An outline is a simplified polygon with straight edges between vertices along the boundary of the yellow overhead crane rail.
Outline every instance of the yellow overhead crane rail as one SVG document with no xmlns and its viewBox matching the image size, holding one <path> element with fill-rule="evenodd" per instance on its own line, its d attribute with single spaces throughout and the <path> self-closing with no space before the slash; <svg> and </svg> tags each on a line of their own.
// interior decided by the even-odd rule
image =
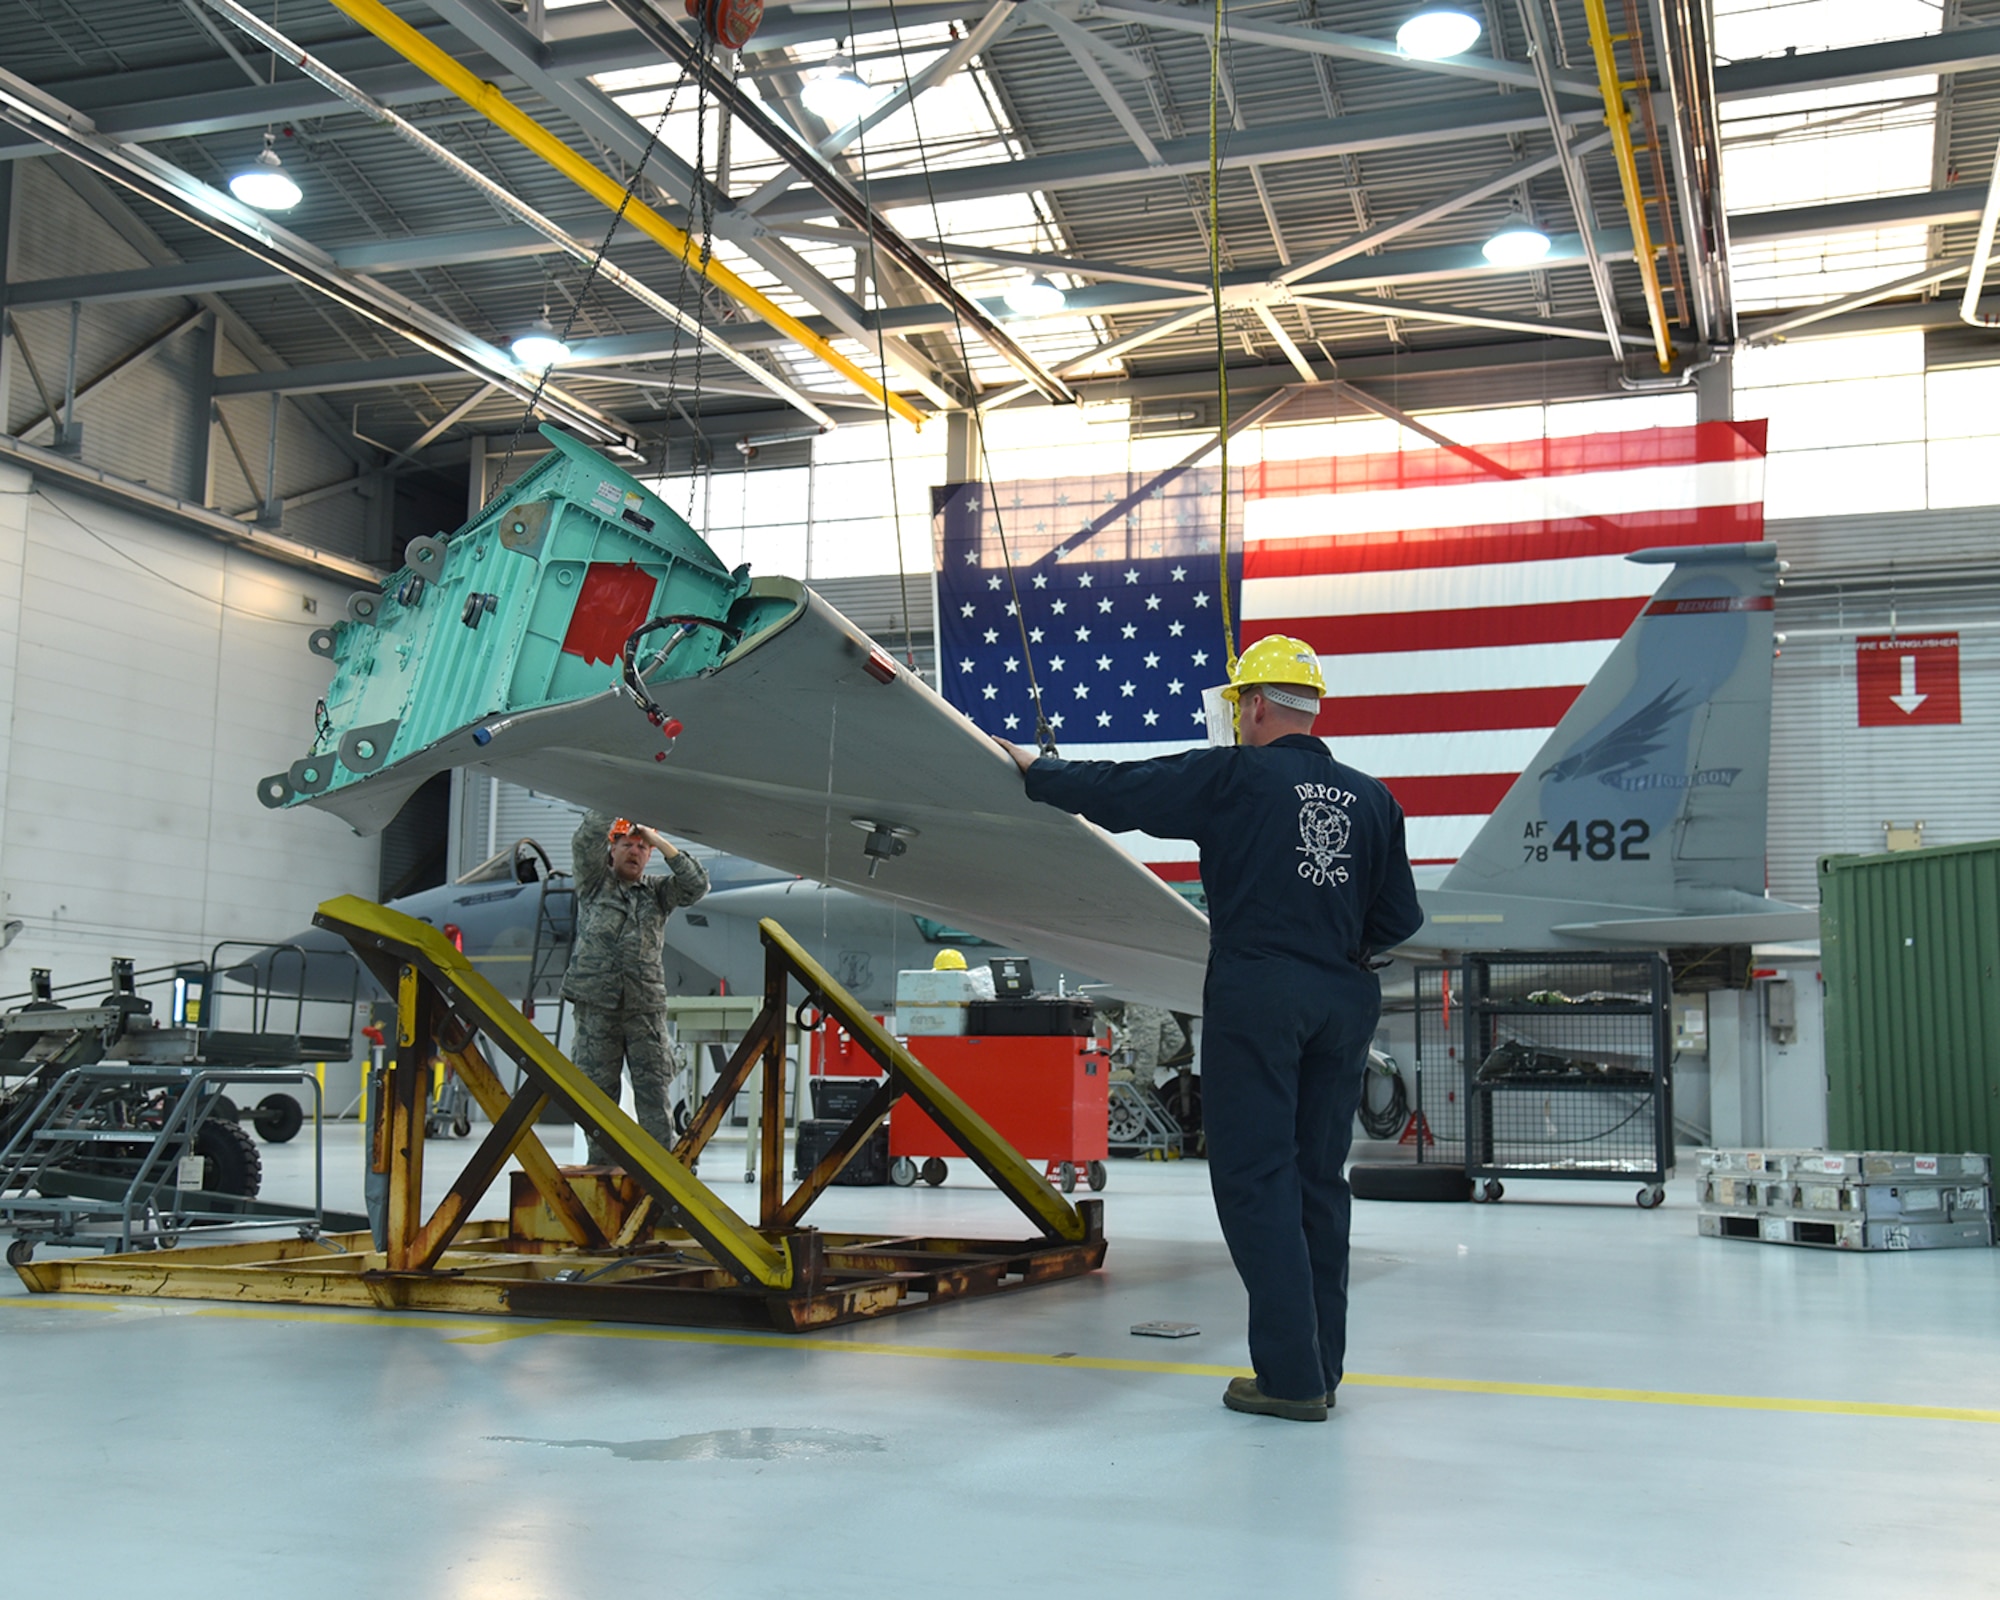
<svg viewBox="0 0 2000 1600">
<path fill-rule="evenodd" d="M 496 85 L 479 78 L 376 0 L 331 0 L 344 13 L 483 116 L 614 211 L 625 203 L 625 188 L 509 101 Z M 634 195 L 625 213 L 637 227 L 706 279 L 807 350 L 907 422 L 920 427 L 928 415 L 894 393 L 789 312 L 719 262 L 703 259 L 700 244 Z"/>
<path fill-rule="evenodd" d="M 1583 0 L 1603 98 L 1605 116 L 1633 241 L 1635 261 L 1640 271 L 1657 362 L 1662 373 L 1671 370 L 1674 353 L 1657 259 L 1664 249 L 1670 260 L 1677 296 L 1683 299 L 1679 254 L 1650 99 L 1651 90 L 1636 7 L 1626 0 L 1627 32 L 1613 33 L 1604 0 Z M 1647 135 L 1646 145 L 1635 144 L 1627 91 L 1638 94 Z M 1650 155 L 1656 193 L 1645 194 L 1637 158 L 1642 153 Z M 1655 245 L 1647 214 L 1650 208 L 1659 208 L 1663 245 Z M 1629 79 L 1622 76 L 1616 53 L 1619 44 L 1627 45 L 1633 73 Z"/>
<path fill-rule="evenodd" d="M 314 921 L 340 934 L 398 1001 L 397 1052 L 387 1070 L 370 1166 L 388 1178 L 380 1247 L 365 1233 L 207 1245 L 18 1265 L 30 1290 L 634 1322 L 767 1327 L 790 1333 L 1077 1276 L 1099 1268 L 1105 1255 L 1101 1201 L 1071 1203 L 891 1035 L 773 921 L 759 924 L 766 955 L 764 1005 L 672 1151 L 661 1146 L 515 1008 L 436 927 L 351 895 L 323 903 Z M 803 1217 L 905 1095 L 948 1132 L 1035 1229 L 1027 1240 L 829 1233 L 803 1225 Z M 787 1036 L 809 1010 L 839 1022 L 885 1073 L 878 1089 L 789 1196 L 784 1193 L 783 1142 Z M 492 1124 L 428 1218 L 423 1213 L 426 1115 L 436 1059 L 451 1063 Z M 753 1224 L 695 1176 L 696 1161 L 754 1074 L 761 1076 L 759 1217 Z M 534 1130 L 549 1104 L 564 1106 L 615 1153 L 618 1167 L 558 1168 Z M 468 1220 L 511 1158 L 519 1162 L 506 1221 Z M 520 1087 L 509 1093 L 481 1051 L 482 1035 L 521 1069 Z M 795 982 L 806 999 L 791 1007 Z"/>
</svg>

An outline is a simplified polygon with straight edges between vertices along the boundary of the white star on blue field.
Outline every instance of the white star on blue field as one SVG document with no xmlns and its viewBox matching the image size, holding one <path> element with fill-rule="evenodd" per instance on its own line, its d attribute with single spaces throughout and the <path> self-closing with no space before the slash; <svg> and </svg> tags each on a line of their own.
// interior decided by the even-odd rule
<svg viewBox="0 0 2000 1600">
<path fill-rule="evenodd" d="M 939 566 L 940 676 L 945 697 L 988 732 L 1031 743 L 1036 730 L 1029 661 L 1056 739 L 1077 744 L 1152 744 L 1177 749 L 1204 739 L 1203 689 L 1226 680 L 1212 475 L 1190 475 L 1099 529 L 1089 523 L 1083 496 L 1119 507 L 1117 491 L 1092 492 L 1093 479 L 1046 485 L 999 485 L 1000 519 L 1015 566 L 1010 577 L 985 490 L 958 488 L 958 504 L 940 508 L 943 528 Z M 1231 549 L 1231 612 L 1240 589 L 1240 560 Z"/>
</svg>

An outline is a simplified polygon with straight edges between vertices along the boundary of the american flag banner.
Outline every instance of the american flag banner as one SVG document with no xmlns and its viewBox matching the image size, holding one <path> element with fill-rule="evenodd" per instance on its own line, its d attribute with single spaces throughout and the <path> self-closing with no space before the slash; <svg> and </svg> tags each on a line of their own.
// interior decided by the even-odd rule
<svg viewBox="0 0 2000 1600">
<path fill-rule="evenodd" d="M 1226 680 L 1222 571 L 1216 531 L 1221 502 L 1219 473 L 1207 469 L 1149 478 L 1138 474 L 984 485 L 957 485 L 936 491 L 940 677 L 946 697 L 985 730 L 1031 747 L 1036 735 L 1035 691 L 1064 757 L 1080 759 L 1139 759 L 1207 743 L 1203 690 Z M 1193 845 L 1132 836 L 1125 843 L 1166 878 L 1187 883 L 1196 877 Z M 1241 603 L 1241 496 L 1232 494 L 1230 606 Z"/>
<path fill-rule="evenodd" d="M 1764 423 L 1720 423 L 1260 464 L 1235 475 L 1230 604 L 1242 646 L 1270 633 L 1296 634 L 1318 650 L 1329 690 L 1316 729 L 1343 761 L 1382 778 L 1404 807 L 1413 861 L 1445 865 L 1460 854 L 1671 568 L 1627 563 L 1625 553 L 1649 547 L 1757 541 L 1763 534 Z M 1204 742 L 1200 691 L 1224 680 L 1212 472 L 1151 486 L 1141 477 L 959 487 L 939 493 L 940 670 L 945 695 L 986 730 L 1031 743 L 1035 719 L 1026 686 L 1020 623 L 1065 757 L 1130 760 Z M 1133 837 L 1127 844 L 1169 879 L 1192 877 L 1192 846 Z M 998 527 L 1005 527 L 1024 616 L 1015 618 Z"/>
</svg>

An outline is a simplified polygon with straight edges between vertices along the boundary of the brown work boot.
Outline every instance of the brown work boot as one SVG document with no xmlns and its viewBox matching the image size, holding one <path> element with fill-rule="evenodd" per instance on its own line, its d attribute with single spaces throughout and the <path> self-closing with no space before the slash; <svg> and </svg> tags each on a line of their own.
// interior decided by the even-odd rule
<svg viewBox="0 0 2000 1600">
<path fill-rule="evenodd" d="M 1256 1379 L 1240 1377 L 1231 1380 L 1225 1391 L 1223 1403 L 1229 1409 L 1240 1412 L 1302 1422 L 1319 1422 L 1327 1420 L 1332 1397 L 1328 1395 L 1307 1399 L 1292 1400 L 1269 1396 L 1262 1391 Z"/>
</svg>

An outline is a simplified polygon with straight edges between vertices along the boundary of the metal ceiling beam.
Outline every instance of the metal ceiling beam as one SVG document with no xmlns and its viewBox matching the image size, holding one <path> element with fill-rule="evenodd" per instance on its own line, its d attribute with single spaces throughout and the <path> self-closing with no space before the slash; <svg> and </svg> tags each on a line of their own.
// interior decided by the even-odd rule
<svg viewBox="0 0 2000 1600">
<path fill-rule="evenodd" d="M 536 388 L 506 355 L 464 329 L 362 274 L 347 273 L 315 246 L 147 150 L 99 136 L 86 116 L 15 75 L 0 70 L 0 119 L 33 135 L 100 176 L 138 194 L 196 228 L 227 241 L 352 312 L 482 380 L 490 380 L 525 401 L 536 396 Z M 537 402 L 545 413 L 593 442 L 627 450 L 637 446 L 627 425 L 550 385 L 542 387 Z"/>
<path fill-rule="evenodd" d="M 1224 170 L 1364 152 L 1474 141 L 1542 131 L 1546 123 L 1535 102 L 1482 97 L 1446 101 L 1395 110 L 1262 126 L 1232 135 L 1220 163 Z M 1126 186 L 1149 179 L 1206 173 L 1210 161 L 1206 133 L 1158 142 L 1162 165 L 1152 166 L 1120 146 L 937 170 L 927 178 L 923 173 L 876 175 L 870 194 L 878 207 L 926 204 L 934 191 L 939 203 L 1014 194 L 1037 189 L 1076 189 Z M 806 219 L 827 214 L 827 202 L 795 189 L 768 205 L 764 218 Z M 1578 106 L 1565 112 L 1566 120 L 1597 120 L 1602 112 Z"/>
<path fill-rule="evenodd" d="M 759 221 L 663 145 L 649 146 L 643 129 L 606 94 L 556 65 L 564 51 L 541 41 L 490 0 L 429 0 L 429 4 L 528 88 L 576 122 L 586 135 L 626 162 L 635 164 L 646 154 L 649 172 L 684 206 L 704 187 L 713 200 L 715 231 L 777 277 L 848 336 L 869 343 L 862 309 L 849 294 L 823 277 L 779 241 L 766 238 Z M 936 405 L 952 403 L 926 367 L 891 343 L 886 352 L 895 368 Z M 639 63 L 629 27 L 621 15 L 615 37 L 622 52 L 616 64 L 627 69 Z"/>
<path fill-rule="evenodd" d="M 886 215 L 765 106 L 716 68 L 712 58 L 643 0 L 611 0 L 646 40 L 706 84 L 708 94 L 792 167 L 849 223 L 867 232 L 872 252 L 887 256 L 919 285 L 947 304 L 972 331 L 1053 403 L 1074 403 L 1074 396 L 1060 378 L 1022 345 L 891 223 Z"/>
<path fill-rule="evenodd" d="M 101 131 L 130 142 L 263 128 L 268 123 L 321 117 L 341 110 L 336 98 L 309 80 L 290 78 L 263 85 L 245 85 L 232 63 L 184 64 L 68 80 L 62 87 L 69 102 L 93 117 Z M 541 66 L 554 76 L 571 82 L 633 65 L 629 30 L 607 4 L 552 13 L 547 22 L 551 40 L 538 51 Z M 432 82 L 370 37 L 325 41 L 314 52 L 385 105 L 400 107 L 436 99 Z M 845 25 L 839 18 L 791 16 L 773 7 L 749 48 L 752 53 L 831 36 Z M 456 53 L 473 71 L 504 85 L 513 75 L 498 61 L 467 47 L 452 24 L 432 22 L 419 29 Z M 899 18 L 905 28 L 960 20 L 968 7 L 954 3 L 899 6 Z M 39 143 L 10 129 L 0 147 L 0 159 L 40 153 Z"/>
<path fill-rule="evenodd" d="M 1233 43 L 1253 43 L 1416 72 L 1483 81 L 1528 91 L 1536 88 L 1533 72 L 1525 66 L 1488 57 L 1460 56 L 1442 60 L 1426 60 L 1405 55 L 1393 41 L 1235 15 L 1225 21 L 1225 38 Z M 1082 17 L 1102 16 L 1165 31 L 1211 36 L 1215 22 L 1198 7 L 1157 4 L 1146 0 L 1084 0 L 1077 14 Z M 1565 74 L 1558 80 L 1565 92 L 1587 97 L 1595 95 L 1595 86 L 1582 78 Z"/>
<path fill-rule="evenodd" d="M 823 158 L 833 158 L 856 143 L 866 132 L 969 64 L 979 54 L 1020 25 L 1025 9 L 1017 0 L 996 0 L 981 20 L 946 52 L 896 88 L 860 117 L 832 131 L 815 146 Z M 754 212 L 800 179 L 791 167 L 785 165 L 742 201 L 744 209 Z"/>
<path fill-rule="evenodd" d="M 1097 280 L 1133 283 L 1197 293 L 1206 291 L 1206 282 L 1191 273 L 1178 273 L 1066 256 L 993 249 L 956 242 L 917 238 L 911 241 L 928 253 L 952 260 L 1020 266 L 1034 272 L 1056 272 Z M 781 225 L 775 230 L 787 237 L 852 246 L 866 244 L 866 234 L 853 228 L 794 223 Z"/>
<path fill-rule="evenodd" d="M 1539 158 L 1519 162 L 1474 185 L 1350 237 L 1338 247 L 1304 262 L 1296 263 L 1274 275 L 1277 282 L 1292 283 L 1313 276 L 1354 257 L 1364 255 L 1401 236 L 1507 190 L 1562 164 L 1562 154 L 1553 152 Z M 1575 154 L 1602 143 L 1605 135 L 1572 147 Z"/>
<path fill-rule="evenodd" d="M 1557 151 L 1570 207 L 1585 253 L 1592 288 L 1613 356 L 1623 360 L 1623 351 L 1615 293 L 1598 240 L 1598 228 L 1583 160 L 1562 118 L 1558 90 L 1541 9 L 1542 0 L 1519 0 L 1518 11 L 1529 40 L 1530 62 Z"/>
<path fill-rule="evenodd" d="M 1975 184 L 1965 187 L 1769 211 L 1729 214 L 1729 234 L 1734 244 L 1769 243 L 1793 238 L 1866 231 L 1903 225 L 1935 226 L 1979 220 L 1985 192 Z"/>
<path fill-rule="evenodd" d="M 1921 273 L 1904 277 L 1826 302 L 1821 305 L 1779 315 L 1743 328 L 1745 340 L 1752 345 L 1764 345 L 1781 341 L 1784 336 L 1798 329 L 1835 318 L 1849 311 L 1876 304 L 1897 295 L 1930 288 L 1967 273 L 1968 263 L 1962 260 L 1954 264 L 1932 267 Z"/>
<path fill-rule="evenodd" d="M 332 0 L 337 7 L 397 49 L 499 129 L 686 265 L 692 272 L 789 337 L 829 367 L 908 422 L 920 425 L 924 415 L 820 336 L 814 335 L 790 312 L 714 257 L 705 243 L 687 235 L 634 193 L 634 186 L 618 181 L 508 99 L 490 83 L 474 78 L 456 60 L 416 34 L 401 18 L 378 0 Z"/>
<path fill-rule="evenodd" d="M 0 434 L 0 458 L 32 471 L 38 479 L 104 503 L 139 510 L 151 517 L 162 519 L 294 568 L 350 582 L 379 583 L 382 574 L 366 564 L 250 526 L 226 514 L 78 462 L 49 449 Z"/>
<path fill-rule="evenodd" d="M 63 409 L 62 421 L 66 425 L 72 423 L 75 406 L 149 360 L 181 333 L 193 327 L 210 314 L 198 308 L 187 313 L 142 341 L 87 381 L 79 384 Z M 54 426 L 58 420 L 55 411 L 47 411 L 11 431 L 23 440 L 42 426 Z M 26 354 L 25 340 L 17 324 L 13 332 Z"/>
<path fill-rule="evenodd" d="M 286 394 L 329 393 L 394 386 L 473 379 L 484 382 L 485 375 L 467 373 L 464 369 L 430 354 L 309 364 L 290 368 L 215 376 L 212 384 L 215 396 L 273 392 Z"/>
<path fill-rule="evenodd" d="M 244 84 L 231 64 L 219 62 L 213 70 L 198 64 L 76 78 L 63 85 L 66 100 L 95 118 L 100 131 L 129 142 L 261 128 L 269 122 L 319 117 L 339 110 L 336 98 L 307 80 L 289 79 L 261 87 Z M 1981 24 L 1903 40 L 1736 63 L 1715 69 L 1717 97 L 1733 100 L 1926 74 L 1980 71 L 2000 66 L 2000 24 Z M 550 13 L 548 43 L 534 42 L 539 71 L 550 79 L 572 82 L 633 64 L 629 31 L 608 4 Z M 328 41 L 315 51 L 383 104 L 398 107 L 436 98 L 430 81 L 368 39 Z M 755 54 L 846 32 L 844 12 L 795 14 L 773 7 L 747 49 Z M 898 6 L 898 20 L 906 28 L 962 19 L 971 7 L 954 3 Z M 466 65 L 504 85 L 514 74 L 506 63 L 461 49 Z M 39 153 L 44 147 L 32 137 L 5 130 L 0 159 Z M 1191 7 L 1175 19 L 1187 31 L 1206 31 L 1209 24 Z M 445 39 L 458 19 L 447 25 L 432 24 L 422 30 Z M 1239 20 L 1229 30 L 1240 43 L 1252 43 Z"/>
<path fill-rule="evenodd" d="M 1160 167 L 1162 159 L 1158 146 L 1109 76 L 1093 47 L 1097 41 L 1088 31 L 1056 13 L 1047 13 L 1040 18 L 1064 46 L 1076 67 L 1150 167 Z"/>
<path fill-rule="evenodd" d="M 1798 338 L 1822 338 L 1895 332 L 1963 330 L 1968 349 L 1979 348 L 1983 354 L 1992 348 L 1992 339 L 1964 326 L 1960 319 L 1960 301 L 1955 295 L 1947 299 L 1917 300 L 1888 304 L 1873 304 L 1851 309 L 1815 322 Z M 2000 318 L 2000 291 L 1981 300 L 1980 313 Z M 1755 339 L 1758 329 L 1746 323 L 1745 336 Z M 1775 320 L 1781 313 L 1757 313 Z"/>
<path fill-rule="evenodd" d="M 1548 322 L 1473 309 L 1421 304 L 1399 300 L 1393 301 L 1364 297 L 1298 293 L 1295 298 L 1299 304 L 1334 311 L 1455 326 L 1485 328 L 1609 343 L 1615 355 L 1619 346 L 1603 327 Z"/>
<path fill-rule="evenodd" d="M 271 286 L 291 281 L 289 276 L 246 254 L 123 271 L 24 281 L 9 286 L 8 299 L 12 305 L 67 303 L 72 300 L 111 301 L 197 295 Z M 343 271 L 376 275 L 549 254 L 561 249 L 545 235 L 522 226 L 448 234 L 411 236 L 334 248 L 324 253 Z"/>
<path fill-rule="evenodd" d="M 188 5 L 203 4 L 224 20 L 279 55 L 355 109 L 393 130 L 400 138 L 458 177 L 467 187 L 532 230 L 661 319 L 691 335 L 698 350 L 706 345 L 752 380 L 823 427 L 835 426 L 832 418 L 777 375 L 726 344 L 709 338 L 703 321 L 601 255 L 595 247 L 579 239 L 394 112 L 384 108 L 293 41 L 233 0 L 187 0 Z"/>
<path fill-rule="evenodd" d="M 2000 24 L 1987 24 L 1880 43 L 1736 62 L 1715 67 L 1714 77 L 1717 99 L 1724 102 L 1811 89 L 1821 89 L 1921 75 L 1980 71 L 2000 66 Z"/>
</svg>

